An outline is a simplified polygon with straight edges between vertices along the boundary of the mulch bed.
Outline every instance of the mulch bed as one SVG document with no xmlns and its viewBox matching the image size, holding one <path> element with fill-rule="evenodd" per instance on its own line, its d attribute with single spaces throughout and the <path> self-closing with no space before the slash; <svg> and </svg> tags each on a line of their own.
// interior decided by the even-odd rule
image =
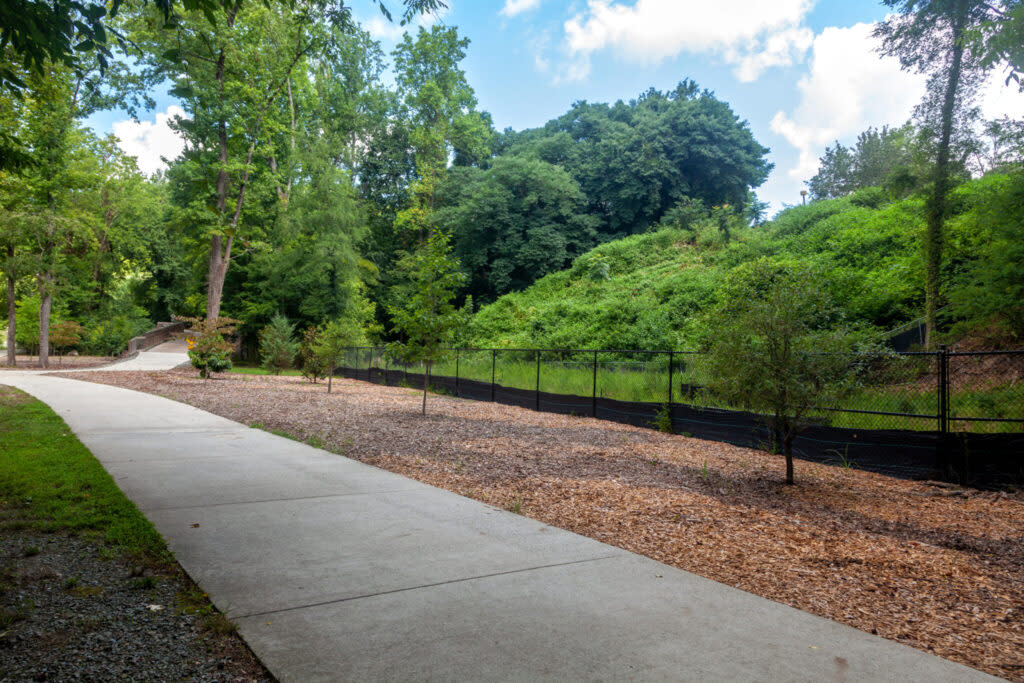
<svg viewBox="0 0 1024 683">
<path fill-rule="evenodd" d="M 1024 682 L 1024 494 L 962 489 L 797 461 L 795 486 L 782 486 L 783 458 L 764 452 L 585 418 L 542 413 L 501 405 L 430 396 L 427 417 L 420 416 L 418 391 L 337 379 L 334 393 L 295 377 L 228 376 L 204 382 L 188 370 L 159 373 L 89 373 L 68 376 L 159 394 L 247 424 L 258 422 L 266 429 L 279 429 L 338 453 L 564 528 L 800 609 L 1011 679 Z"/>
<path fill-rule="evenodd" d="M 93 368 L 112 363 L 119 359 L 105 356 L 69 356 L 59 357 L 54 355 L 49 358 L 49 368 L 40 368 L 38 364 L 38 358 L 34 356 L 16 356 L 16 367 L 6 366 L 6 355 L 0 355 L 0 371 L 7 370 L 28 370 L 57 371 L 71 369 Z"/>
</svg>

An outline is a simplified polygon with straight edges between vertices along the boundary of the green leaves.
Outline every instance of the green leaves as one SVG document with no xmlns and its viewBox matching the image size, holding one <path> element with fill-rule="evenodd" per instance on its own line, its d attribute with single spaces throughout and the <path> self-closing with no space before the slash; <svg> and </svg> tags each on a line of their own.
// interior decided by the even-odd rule
<svg viewBox="0 0 1024 683">
<path fill-rule="evenodd" d="M 291 367 L 299 350 L 299 345 L 294 338 L 294 325 L 283 315 L 279 313 L 272 318 L 270 323 L 260 333 L 259 349 L 262 367 L 276 374 Z"/>
<path fill-rule="evenodd" d="M 466 322 L 466 313 L 455 308 L 452 302 L 466 277 L 459 269 L 459 261 L 453 257 L 449 236 L 438 229 L 411 258 L 412 293 L 404 304 L 389 309 L 395 327 L 404 338 L 404 342 L 390 345 L 388 349 L 393 356 L 407 362 L 435 363 L 444 357 L 456 331 L 456 327 Z"/>
</svg>

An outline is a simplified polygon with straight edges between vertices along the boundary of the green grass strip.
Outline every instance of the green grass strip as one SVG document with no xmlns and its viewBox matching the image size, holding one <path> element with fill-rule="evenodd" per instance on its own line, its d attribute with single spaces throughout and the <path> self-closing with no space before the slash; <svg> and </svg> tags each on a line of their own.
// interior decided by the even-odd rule
<svg viewBox="0 0 1024 683">
<path fill-rule="evenodd" d="M 16 389 L 0 385 L 0 529 L 30 528 L 47 532 L 63 531 L 95 535 L 126 554 L 164 561 L 170 557 L 163 539 L 133 503 L 127 499 L 104 468 L 74 435 L 64 421 L 45 404 Z"/>
</svg>

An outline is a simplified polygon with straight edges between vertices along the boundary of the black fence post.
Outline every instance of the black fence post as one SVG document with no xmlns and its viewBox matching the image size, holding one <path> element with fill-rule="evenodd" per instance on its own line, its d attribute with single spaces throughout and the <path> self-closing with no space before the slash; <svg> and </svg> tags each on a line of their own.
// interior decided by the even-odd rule
<svg viewBox="0 0 1024 683">
<path fill-rule="evenodd" d="M 496 359 L 496 350 L 492 348 L 492 365 L 491 388 L 491 394 L 490 398 L 491 402 L 495 402 L 495 381 Z"/>
<path fill-rule="evenodd" d="M 373 347 L 368 347 L 368 360 L 367 377 L 367 381 L 372 383 L 372 367 L 373 355 L 374 351 Z"/>
<path fill-rule="evenodd" d="M 540 350 L 536 350 L 536 393 L 535 408 L 538 412 L 540 409 L 540 366 L 541 354 Z"/>
<path fill-rule="evenodd" d="M 389 359 L 385 351 L 383 355 L 385 363 L 384 374 L 384 385 L 389 387 L 389 379 L 388 375 L 389 371 Z"/>
<path fill-rule="evenodd" d="M 940 345 L 936 354 L 937 396 L 938 409 L 937 422 L 938 439 L 937 446 L 937 460 L 938 468 L 944 477 L 948 479 L 954 476 L 952 465 L 951 454 L 948 448 L 948 419 L 949 409 L 948 405 L 949 399 L 948 354 L 946 345 Z"/>
<path fill-rule="evenodd" d="M 592 395 L 592 417 L 596 417 L 597 411 L 597 375 L 598 351 L 594 351 L 593 364 Z"/>
<path fill-rule="evenodd" d="M 672 409 L 673 399 L 673 388 L 674 378 L 673 374 L 674 366 L 674 351 L 669 351 L 668 391 L 667 413 L 669 429 L 670 433 L 674 433 L 674 426 Z"/>
<path fill-rule="evenodd" d="M 460 371 L 460 349 L 456 348 L 456 365 L 455 388 L 455 393 L 458 398 L 460 395 L 460 383 L 459 379 Z"/>
</svg>

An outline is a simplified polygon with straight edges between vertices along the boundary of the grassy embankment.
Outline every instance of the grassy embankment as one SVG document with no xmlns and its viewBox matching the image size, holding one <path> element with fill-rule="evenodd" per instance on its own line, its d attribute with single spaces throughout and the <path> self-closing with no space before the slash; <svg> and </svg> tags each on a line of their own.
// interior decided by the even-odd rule
<svg viewBox="0 0 1024 683">
<path fill-rule="evenodd" d="M 48 406 L 13 388 L 0 386 L 0 453 L 4 454 L 0 474 L 0 530 L 34 529 L 49 532 L 63 531 L 79 534 L 92 534 L 107 542 L 114 552 L 155 562 L 169 562 L 170 555 L 162 538 L 132 502 L 125 497 L 111 477 L 64 423 Z"/>
</svg>

